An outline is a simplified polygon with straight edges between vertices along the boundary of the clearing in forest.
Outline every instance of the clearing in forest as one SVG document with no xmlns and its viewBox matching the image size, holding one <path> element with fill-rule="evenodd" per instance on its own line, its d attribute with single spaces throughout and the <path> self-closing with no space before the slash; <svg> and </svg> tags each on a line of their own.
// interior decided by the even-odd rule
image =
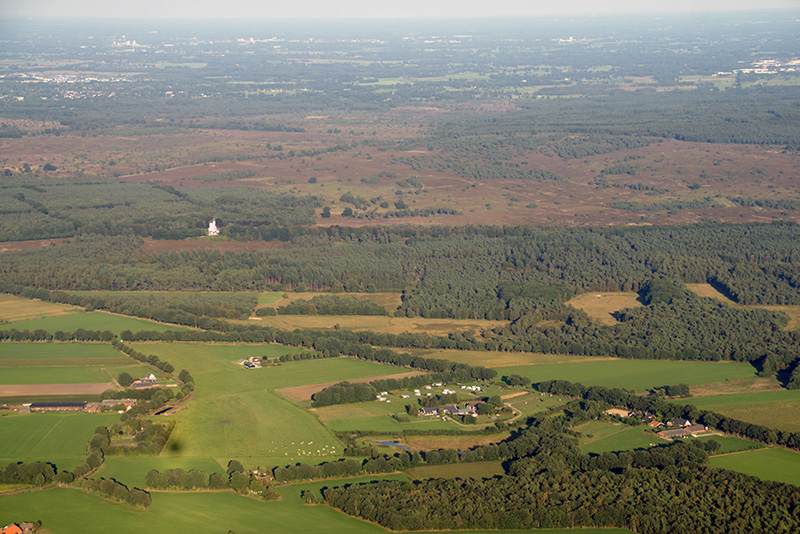
<svg viewBox="0 0 800 534">
<path fill-rule="evenodd" d="M 245 321 L 229 321 L 239 324 L 259 324 L 285 330 L 304 329 L 339 329 L 359 331 L 370 331 L 393 334 L 409 333 L 414 334 L 428 334 L 436 336 L 446 336 L 453 332 L 462 332 L 470 330 L 480 332 L 506 326 L 508 322 L 471 319 L 433 319 L 381 316 L 327 315 L 281 315 L 255 318 Z"/>
<path fill-rule="evenodd" d="M 638 294 L 631 292 L 589 292 L 577 296 L 566 302 L 566 304 L 583 311 L 589 315 L 592 319 L 605 325 L 611 326 L 617 323 L 616 319 L 612 315 L 613 313 L 628 308 L 639 307 L 643 305 L 638 299 Z"/>
<path fill-rule="evenodd" d="M 711 285 L 706 283 L 685 284 L 689 289 L 701 297 L 713 298 L 727 305 L 747 309 L 763 309 L 783 313 L 790 319 L 785 330 L 797 330 L 800 326 L 800 306 L 796 305 L 741 305 L 730 299 Z"/>
</svg>

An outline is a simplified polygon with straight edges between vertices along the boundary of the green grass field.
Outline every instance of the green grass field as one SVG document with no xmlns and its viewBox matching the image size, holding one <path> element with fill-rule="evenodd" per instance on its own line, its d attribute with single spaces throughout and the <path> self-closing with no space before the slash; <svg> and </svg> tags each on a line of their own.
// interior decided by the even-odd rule
<svg viewBox="0 0 800 534">
<path fill-rule="evenodd" d="M 58 384 L 93 383 L 108 383 L 110 378 L 97 367 L 85 366 L 74 366 L 52 367 L 36 366 L 38 367 L 3 367 L 0 373 L 0 385 Z"/>
<path fill-rule="evenodd" d="M 693 405 L 699 408 L 712 410 L 721 414 L 748 422 L 758 424 L 785 431 L 796 432 L 800 431 L 800 390 L 777 390 L 755 393 L 745 393 L 683 399 L 679 402 Z"/>
<path fill-rule="evenodd" d="M 528 394 L 504 400 L 504 403 L 509 405 L 518 410 L 526 417 L 549 409 L 558 406 L 565 404 L 567 400 L 562 398 L 547 396 L 543 396 L 538 393 L 526 393 Z"/>
<path fill-rule="evenodd" d="M 501 475 L 505 473 L 501 462 L 497 461 L 486 461 L 484 462 L 467 462 L 434 466 L 424 466 L 408 469 L 406 472 L 411 479 L 417 480 L 431 478 L 490 478 L 496 475 Z"/>
<path fill-rule="evenodd" d="M 118 415 L 80 413 L 34 413 L 30 414 L 11 414 L 0 418 L 0 464 L 4 465 L 12 461 L 52 461 L 60 468 L 69 469 L 83 462 L 87 444 L 97 426 L 109 425 L 118 420 Z"/>
<path fill-rule="evenodd" d="M 754 449 L 758 449 L 766 447 L 764 444 L 732 436 L 707 435 L 709 436 L 700 436 L 694 439 L 702 441 L 707 441 L 714 440 L 721 444 L 721 448 L 715 454 L 717 455 Z"/>
<path fill-rule="evenodd" d="M 24 321 L 0 325 L 0 329 L 9 330 L 7 329 L 28 330 L 42 329 L 52 333 L 59 330 L 69 332 L 82 328 L 88 330 L 104 331 L 108 330 L 117 334 L 125 330 L 138 331 L 147 330 L 154 331 L 185 330 L 182 326 L 164 324 L 143 319 L 118 315 L 101 311 L 76 313 L 40 319 Z"/>
<path fill-rule="evenodd" d="M 145 488 L 145 476 L 152 468 L 162 472 L 167 469 L 181 468 L 187 471 L 194 469 L 202 471 L 209 474 L 217 472 L 225 473 L 225 466 L 210 458 L 179 458 L 159 456 L 109 456 L 94 477 L 112 478 L 131 487 Z"/>
<path fill-rule="evenodd" d="M 223 345 L 167 344 L 133 344 L 136 349 L 145 353 L 153 353 L 175 365 L 176 369 L 186 368 L 196 380 L 196 392 L 187 409 L 169 418 L 178 422 L 163 455 L 182 458 L 214 458 L 224 463 L 231 458 L 239 458 L 248 463 L 274 464 L 299 459 L 310 461 L 321 458 L 332 458 L 342 453 L 342 446 L 338 439 L 309 412 L 275 393 L 275 389 L 325 382 L 387 375 L 398 371 L 396 367 L 346 358 L 301 361 L 255 370 L 245 370 L 231 361 L 246 354 L 236 352 L 241 349 L 259 354 L 266 350 L 287 351 L 282 347 L 271 345 L 238 347 Z"/>
<path fill-rule="evenodd" d="M 530 378 L 534 383 L 554 379 L 559 379 L 591 385 L 626 388 L 642 391 L 655 387 L 680 383 L 691 385 L 720 382 L 727 380 L 753 377 L 756 373 L 755 368 L 748 364 L 729 362 L 700 362 L 649 360 L 601 360 L 578 362 L 506 367 L 499 370 L 504 375 L 519 374 Z"/>
<path fill-rule="evenodd" d="M 778 448 L 763 449 L 729 454 L 710 458 L 707 463 L 711 466 L 732 470 L 755 476 L 765 480 L 772 480 L 796 485 L 800 485 L 800 453 Z"/>
<path fill-rule="evenodd" d="M 123 364 L 132 360 L 116 350 L 108 343 L 0 343 L 0 367 L 28 366 L 43 365 L 47 366 L 64 365 L 104 365 Z"/>
<path fill-rule="evenodd" d="M 152 507 L 144 512 L 78 490 L 54 488 L 42 491 L 0 497 L 0 523 L 4 524 L 35 518 L 42 521 L 43 527 L 53 534 L 83 534 L 87 532 L 109 532 L 112 525 L 114 534 L 137 534 L 151 530 L 157 525 L 174 532 L 190 532 L 194 534 L 223 534 L 230 530 L 240 534 L 291 534 L 302 532 L 340 534 L 386 534 L 386 530 L 376 525 L 355 519 L 325 505 L 308 506 L 299 498 L 302 491 L 313 490 L 319 495 L 319 489 L 324 486 L 373 480 L 374 476 L 293 485 L 280 488 L 284 499 L 274 502 L 263 502 L 226 492 L 220 493 L 152 493 Z M 572 529 L 523 531 L 541 534 L 621 534 L 631 532 L 624 529 Z M 388 475 L 379 478 L 406 480 L 405 475 Z M 489 534 L 484 531 L 460 531 L 464 534 Z"/>
<path fill-rule="evenodd" d="M 607 452 L 613 452 L 647 448 L 656 445 L 665 444 L 665 441 L 651 433 L 646 432 L 644 427 L 634 427 L 618 423 L 597 420 L 585 423 L 574 428 L 574 430 L 584 435 L 579 440 L 581 451 L 588 454 L 601 454 Z"/>
</svg>

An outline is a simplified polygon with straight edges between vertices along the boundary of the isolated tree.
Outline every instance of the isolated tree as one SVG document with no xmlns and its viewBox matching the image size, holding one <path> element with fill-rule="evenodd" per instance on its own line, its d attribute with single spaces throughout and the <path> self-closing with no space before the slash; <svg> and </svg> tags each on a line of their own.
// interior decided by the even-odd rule
<svg viewBox="0 0 800 534">
<path fill-rule="evenodd" d="M 123 387 L 127 387 L 131 385 L 133 381 L 133 379 L 130 374 L 126 372 L 123 372 L 119 374 L 118 379 L 118 383 Z"/>
</svg>

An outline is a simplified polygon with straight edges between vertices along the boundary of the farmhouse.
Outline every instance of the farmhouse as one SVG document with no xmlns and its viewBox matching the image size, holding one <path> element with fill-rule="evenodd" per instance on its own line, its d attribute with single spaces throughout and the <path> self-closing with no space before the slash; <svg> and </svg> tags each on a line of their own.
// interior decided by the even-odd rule
<svg viewBox="0 0 800 534">
<path fill-rule="evenodd" d="M 155 387 L 159 385 L 156 381 L 156 377 L 151 373 L 144 377 L 133 381 L 131 387 L 135 389 L 144 389 L 151 388 Z"/>
<path fill-rule="evenodd" d="M 130 399 L 127 398 L 123 399 L 105 399 L 101 401 L 101 408 L 108 408 L 113 407 L 118 405 L 122 405 L 129 408 L 137 404 L 138 401 L 135 399 Z"/>
<path fill-rule="evenodd" d="M 685 419 L 679 418 L 674 418 L 676 419 L 671 419 L 667 422 L 667 426 L 676 427 L 687 427 L 691 425 L 691 421 Z"/>
<path fill-rule="evenodd" d="M 86 406 L 86 402 L 39 402 L 30 404 L 30 412 L 68 411 L 83 411 Z"/>
<path fill-rule="evenodd" d="M 470 415 L 477 416 L 475 404 L 467 404 L 465 408 L 459 408 L 455 405 L 447 405 L 435 407 L 421 408 L 419 410 L 419 415 L 430 416 L 438 415 L 441 410 L 441 412 L 453 415 Z"/>
<path fill-rule="evenodd" d="M 671 438 L 686 437 L 690 436 L 694 434 L 706 432 L 708 428 L 699 424 L 691 425 L 681 428 L 666 430 L 659 432 L 658 435 L 665 438 Z"/>
</svg>

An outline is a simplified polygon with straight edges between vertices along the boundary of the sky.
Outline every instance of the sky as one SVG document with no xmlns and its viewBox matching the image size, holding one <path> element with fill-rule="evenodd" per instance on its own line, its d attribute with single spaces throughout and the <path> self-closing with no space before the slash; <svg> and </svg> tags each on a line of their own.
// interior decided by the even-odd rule
<svg viewBox="0 0 800 534">
<path fill-rule="evenodd" d="M 576 16 L 667 13 L 800 8 L 800 0 L 665 0 L 552 0 L 545 2 L 537 0 L 295 0 L 291 2 L 286 0 L 15 0 L 0 0 L 0 17 L 34 17 L 165 18 L 202 18 L 206 19 L 235 18 L 261 19 L 306 18 L 329 19 L 370 18 L 442 18 Z"/>
</svg>

